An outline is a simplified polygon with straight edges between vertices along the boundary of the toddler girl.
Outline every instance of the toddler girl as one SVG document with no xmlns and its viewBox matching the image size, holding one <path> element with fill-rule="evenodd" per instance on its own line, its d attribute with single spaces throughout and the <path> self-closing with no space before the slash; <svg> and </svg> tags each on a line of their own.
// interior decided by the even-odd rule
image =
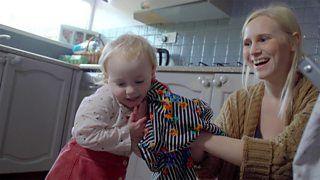
<svg viewBox="0 0 320 180">
<path fill-rule="evenodd" d="M 128 162 L 128 157 L 133 151 L 139 156 L 141 156 L 136 143 L 142 138 L 145 122 L 146 106 L 145 98 L 151 85 L 151 80 L 155 78 L 156 60 L 154 50 L 145 39 L 138 36 L 130 35 L 123 35 L 105 47 L 99 60 L 106 79 L 104 85 L 100 88 L 91 96 L 84 98 L 77 111 L 72 133 L 73 137 L 71 141 L 63 148 L 56 161 L 46 178 L 48 180 L 63 180 L 67 179 L 74 180 L 103 180 L 124 179 Z"/>
</svg>

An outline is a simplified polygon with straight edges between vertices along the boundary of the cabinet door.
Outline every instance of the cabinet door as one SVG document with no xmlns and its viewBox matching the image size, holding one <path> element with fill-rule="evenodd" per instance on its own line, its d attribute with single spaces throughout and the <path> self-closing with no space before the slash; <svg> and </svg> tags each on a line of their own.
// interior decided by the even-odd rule
<svg viewBox="0 0 320 180">
<path fill-rule="evenodd" d="M 44 62 L 38 61 L 24 57 L 10 54 L 3 72 L 0 94 L 0 173 L 40 171 L 45 170 L 49 170 L 55 159 L 59 153 L 64 125 L 72 75 L 72 70 L 67 68 Z"/>
<path fill-rule="evenodd" d="M 216 73 L 213 82 L 212 80 L 213 90 L 211 102 L 211 106 L 213 110 L 214 114 L 214 116 L 217 116 L 224 102 L 228 97 L 230 94 L 237 90 L 242 88 L 243 87 L 242 82 L 242 73 L 234 74 L 220 73 Z M 254 79 L 254 75 L 250 73 L 249 78 L 249 84 L 253 84 L 257 82 L 258 81 Z"/>
<path fill-rule="evenodd" d="M 178 93 L 176 94 L 182 95 L 188 98 L 200 98 L 210 104 L 212 89 L 211 83 L 214 76 L 210 74 L 196 73 L 185 73 L 163 72 L 157 72 L 157 79 L 162 82 L 167 84 L 173 92 Z M 151 173 L 148 168 L 145 162 L 140 158 L 133 154 L 132 154 L 130 158 L 129 164 L 128 166 L 126 180 L 147 180 L 151 179 Z"/>
<path fill-rule="evenodd" d="M 172 91 L 180 95 L 184 96 L 188 98 L 199 98 L 210 104 L 211 99 L 212 89 L 211 83 L 214 76 L 213 74 L 201 73 L 184 73 L 164 72 L 158 72 L 157 75 L 158 80 L 165 83 L 169 86 Z"/>
</svg>

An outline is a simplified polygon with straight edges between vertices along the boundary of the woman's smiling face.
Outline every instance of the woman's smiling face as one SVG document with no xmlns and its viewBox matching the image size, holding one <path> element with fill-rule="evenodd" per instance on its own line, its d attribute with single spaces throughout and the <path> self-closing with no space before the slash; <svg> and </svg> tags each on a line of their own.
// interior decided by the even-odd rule
<svg viewBox="0 0 320 180">
<path fill-rule="evenodd" d="M 293 49 L 289 41 L 288 36 L 289 34 L 281 30 L 280 26 L 278 25 L 276 21 L 266 16 L 259 16 L 250 21 L 246 27 L 245 27 L 243 35 L 243 55 L 244 59 L 249 66 L 253 68 L 259 79 L 262 79 L 270 81 L 276 81 L 287 77 L 287 75 L 290 70 L 292 62 L 292 55 Z"/>
</svg>

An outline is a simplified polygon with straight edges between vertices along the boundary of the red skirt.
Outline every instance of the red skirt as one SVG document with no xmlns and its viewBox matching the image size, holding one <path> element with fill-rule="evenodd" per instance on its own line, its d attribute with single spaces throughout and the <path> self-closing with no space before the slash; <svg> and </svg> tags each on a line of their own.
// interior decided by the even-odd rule
<svg viewBox="0 0 320 180">
<path fill-rule="evenodd" d="M 129 158 L 124 156 L 115 155 L 108 152 L 96 151 L 84 148 L 77 144 L 75 140 L 71 140 L 61 151 L 57 159 L 48 174 L 45 180 L 112 180 L 125 179 L 126 173 L 126 169 L 128 164 Z"/>
</svg>

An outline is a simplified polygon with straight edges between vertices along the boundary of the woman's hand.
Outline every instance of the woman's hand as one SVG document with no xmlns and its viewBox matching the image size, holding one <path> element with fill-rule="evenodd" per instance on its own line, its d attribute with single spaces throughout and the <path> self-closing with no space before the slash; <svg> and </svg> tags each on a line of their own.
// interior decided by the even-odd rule
<svg viewBox="0 0 320 180">
<path fill-rule="evenodd" d="M 140 140 L 143 136 L 145 126 L 146 118 L 146 101 L 143 101 L 138 107 L 134 107 L 133 111 L 130 116 L 128 122 L 129 130 L 130 134 L 132 151 L 137 155 L 140 157 L 140 152 L 137 145 Z"/>
<path fill-rule="evenodd" d="M 202 132 L 197 138 L 195 141 L 195 142 L 192 143 L 190 147 L 191 149 L 191 155 L 194 161 L 198 162 L 202 160 L 204 157 L 205 153 L 204 148 L 204 144 L 208 138 L 211 134 L 204 132 Z"/>
<path fill-rule="evenodd" d="M 205 152 L 205 149 L 204 144 L 209 140 L 211 136 L 214 136 L 211 134 L 203 131 L 191 145 L 191 155 L 196 164 L 195 169 L 198 179 L 216 179 L 216 178 L 221 167 L 221 163 L 219 159 Z"/>
</svg>

